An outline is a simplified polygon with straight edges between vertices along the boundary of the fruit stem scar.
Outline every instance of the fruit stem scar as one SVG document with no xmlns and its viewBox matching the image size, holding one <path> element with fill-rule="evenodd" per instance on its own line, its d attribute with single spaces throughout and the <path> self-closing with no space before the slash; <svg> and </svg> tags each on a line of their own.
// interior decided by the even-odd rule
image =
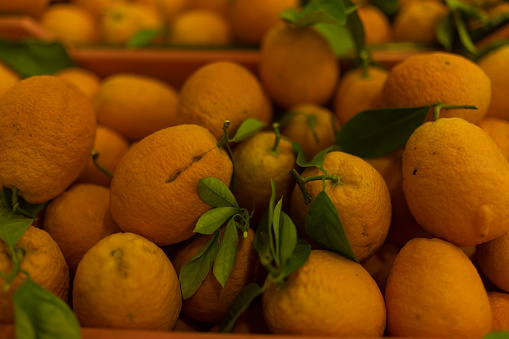
<svg viewBox="0 0 509 339">
<path fill-rule="evenodd" d="M 305 204 L 307 205 L 311 202 L 312 198 L 310 194 L 305 186 L 308 182 L 312 181 L 321 180 L 324 182 L 324 190 L 325 188 L 325 180 L 332 181 L 333 185 L 342 185 L 340 177 L 334 174 L 327 174 L 315 176 L 311 176 L 306 178 L 304 178 L 298 174 L 298 173 L 294 168 L 290 172 L 296 181 L 299 188 L 303 194 Z"/>
<path fill-rule="evenodd" d="M 183 173 L 184 171 L 190 167 L 195 163 L 201 160 L 203 156 L 204 156 L 213 149 L 211 149 L 202 154 L 194 156 L 191 160 L 191 162 L 184 168 L 180 170 L 179 170 L 173 175 L 164 182 L 166 183 L 170 183 L 177 179 L 179 175 Z"/>
<path fill-rule="evenodd" d="M 123 254 L 123 253 L 122 249 L 118 248 L 118 249 L 113 250 L 111 253 L 112 256 L 116 258 L 121 258 Z"/>
</svg>

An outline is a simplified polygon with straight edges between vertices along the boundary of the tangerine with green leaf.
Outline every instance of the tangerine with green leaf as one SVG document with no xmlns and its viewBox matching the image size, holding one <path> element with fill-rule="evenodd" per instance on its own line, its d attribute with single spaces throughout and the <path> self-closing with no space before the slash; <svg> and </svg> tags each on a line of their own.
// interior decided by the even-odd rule
<svg viewBox="0 0 509 339">
<path fill-rule="evenodd" d="M 161 246 L 174 244 L 186 240 L 194 235 L 193 231 L 200 216 L 212 208 L 200 199 L 198 188 L 199 179 L 207 177 L 216 177 L 228 186 L 232 176 L 233 166 L 228 154 L 217 146 L 217 139 L 205 127 L 189 124 L 182 124 L 157 131 L 142 139 L 129 149 L 116 167 L 110 188 L 110 209 L 114 219 L 123 231 L 139 234 Z"/>
<path fill-rule="evenodd" d="M 234 263 L 231 272 L 228 276 L 225 284 L 223 287 L 216 277 L 212 266 L 194 294 L 182 301 L 182 313 L 195 320 L 208 323 L 219 322 L 225 317 L 228 308 L 242 288 L 246 285 L 256 280 L 259 269 L 258 256 L 253 246 L 253 242 L 255 233 L 252 229 L 248 229 L 246 238 L 237 231 L 235 232 L 238 239 L 238 244 L 232 258 Z M 172 260 L 173 265 L 180 277 L 181 284 L 188 284 L 192 282 L 182 281 L 188 277 L 181 274 L 183 267 L 202 249 L 204 245 L 214 237 L 213 235 L 197 234 L 196 236 L 181 245 Z M 222 227 L 218 232 L 219 247 L 222 241 L 230 241 L 224 235 L 226 227 Z M 224 246 L 232 246 L 227 244 Z"/>
<path fill-rule="evenodd" d="M 19 257 L 20 261 L 20 265 L 19 269 L 25 271 L 30 275 L 30 279 L 61 299 L 66 302 L 68 297 L 69 289 L 69 272 L 67 264 L 61 250 L 58 245 L 49 234 L 50 233 L 30 225 L 14 247 L 15 252 Z M 3 275 L 9 275 L 14 268 L 14 265 L 8 245 L 4 242 L 0 240 L 0 273 L 0 305 L 0 324 L 12 324 L 15 320 L 15 313 L 13 305 L 13 293 L 26 281 L 27 277 L 25 273 L 20 271 L 16 274 L 10 286 L 6 286 L 6 281 Z"/>
<path fill-rule="evenodd" d="M 271 179 L 275 181 L 277 186 L 276 199 L 280 199 L 283 195 L 290 195 L 292 189 L 295 181 L 289 172 L 296 166 L 296 157 L 295 152 L 291 143 L 272 131 L 261 131 L 250 138 L 238 143 L 233 150 L 233 159 L 235 166 L 235 171 L 232 192 L 236 198 L 240 206 L 253 213 L 253 224 L 256 225 L 268 206 L 271 195 Z"/>
<path fill-rule="evenodd" d="M 338 215 L 346 236 L 357 259 L 362 262 L 376 252 L 384 242 L 388 233 L 391 220 L 392 210 L 390 194 L 386 183 L 380 173 L 366 161 L 354 155 L 338 151 L 327 152 L 321 167 L 313 166 L 305 168 L 301 175 L 306 181 L 304 186 L 313 201 L 323 190 L 328 195 Z M 306 221 L 310 208 L 310 204 L 306 204 L 303 193 L 296 183 L 291 197 L 290 206 L 290 215 L 302 237 L 306 236 Z M 315 230 L 320 234 L 328 234 L 324 231 Z M 337 228 L 341 225 L 331 225 L 331 227 Z M 314 225 L 314 227 L 323 227 L 323 225 Z M 324 175 L 327 176 L 323 182 Z"/>
<path fill-rule="evenodd" d="M 274 334 L 285 335 L 327 336 L 350 337 L 381 337 L 384 333 L 386 322 L 386 311 L 383 296 L 375 281 L 361 265 L 336 253 L 324 250 L 312 250 L 308 260 L 298 269 L 289 275 L 283 287 L 279 287 L 275 284 L 270 284 L 262 296 L 262 304 L 265 321 L 270 332 Z"/>
</svg>

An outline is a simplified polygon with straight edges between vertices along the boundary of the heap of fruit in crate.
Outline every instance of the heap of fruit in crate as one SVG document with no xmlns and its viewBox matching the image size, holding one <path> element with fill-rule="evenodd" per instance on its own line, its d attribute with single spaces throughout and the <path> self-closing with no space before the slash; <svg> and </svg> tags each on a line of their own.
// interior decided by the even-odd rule
<svg viewBox="0 0 509 339">
<path fill-rule="evenodd" d="M 509 43 L 475 47 L 458 29 L 459 51 L 433 51 L 410 56 L 388 70 L 373 64 L 369 57 L 370 26 L 363 19 L 367 8 L 384 13 L 378 3 L 366 4 L 308 1 L 267 27 L 259 41 L 260 59 L 256 75 L 238 63 L 225 60 L 211 61 L 192 73 L 180 88 L 148 76 L 126 72 L 102 78 L 83 68 L 66 68 L 54 73 L 22 78 L 4 64 L 0 84 L 0 178 L 3 194 L 0 204 L 0 324 L 15 324 L 18 336 L 59 325 L 62 338 L 79 337 L 79 326 L 124 329 L 239 332 L 356 337 L 481 337 L 493 331 L 508 330 L 509 290 L 509 162 Z M 347 24 L 358 47 L 356 65 L 342 69 L 329 41 L 310 23 L 317 19 Z M 429 6 L 437 19 L 475 7 L 458 1 L 401 1 L 385 19 L 391 24 L 390 39 L 412 31 L 396 27 L 421 6 Z M 84 1 L 50 4 L 38 15 L 41 20 L 56 7 L 109 3 Z M 477 14 L 505 7 L 508 2 L 486 1 Z M 241 7 L 257 8 L 248 1 L 236 0 L 223 6 Z M 263 1 L 278 14 L 280 1 Z M 161 1 L 169 11 L 179 1 Z M 116 3 L 107 6 L 131 6 L 140 2 Z M 54 310 L 54 317 L 46 317 L 48 307 Z"/>
</svg>

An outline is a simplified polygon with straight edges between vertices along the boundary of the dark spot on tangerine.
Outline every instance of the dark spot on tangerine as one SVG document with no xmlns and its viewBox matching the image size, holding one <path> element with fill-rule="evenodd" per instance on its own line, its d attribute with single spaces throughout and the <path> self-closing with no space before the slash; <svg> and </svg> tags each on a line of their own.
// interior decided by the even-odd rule
<svg viewBox="0 0 509 339">
<path fill-rule="evenodd" d="M 417 168 L 414 169 L 412 174 L 415 175 L 416 175 L 417 171 Z"/>
</svg>

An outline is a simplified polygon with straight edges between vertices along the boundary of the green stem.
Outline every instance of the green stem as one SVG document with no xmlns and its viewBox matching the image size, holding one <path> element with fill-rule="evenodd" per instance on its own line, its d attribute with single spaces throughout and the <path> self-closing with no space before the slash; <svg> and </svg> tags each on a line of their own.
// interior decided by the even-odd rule
<svg viewBox="0 0 509 339">
<path fill-rule="evenodd" d="M 325 175 L 312 176 L 305 178 L 299 175 L 295 169 L 292 169 L 290 173 L 294 178 L 296 180 L 297 184 L 303 195 L 305 204 L 309 204 L 312 200 L 312 198 L 310 194 L 305 186 L 308 182 L 313 181 L 320 180 L 324 181 L 324 185 L 326 180 L 332 181 L 334 184 L 341 185 L 341 181 L 339 177 L 335 175 L 323 174 Z"/>
<path fill-rule="evenodd" d="M 93 150 L 91 153 L 94 165 L 102 172 L 108 176 L 108 177 L 113 178 L 113 174 L 106 169 L 98 163 L 97 158 L 99 157 L 99 153 Z"/>
<path fill-rule="evenodd" d="M 220 139 L 217 144 L 218 149 L 219 148 L 222 148 L 225 144 L 227 145 L 229 141 L 229 132 L 228 130 L 230 122 L 229 120 L 226 120 L 223 125 L 223 133 L 220 138 Z"/>
<path fill-rule="evenodd" d="M 278 147 L 280 142 L 281 136 L 279 129 L 279 125 L 276 121 L 274 124 L 273 122 L 273 127 L 275 134 L 275 142 L 273 147 L 271 151 L 274 153 L 277 153 Z"/>
<path fill-rule="evenodd" d="M 439 118 L 441 109 L 449 110 L 452 109 L 477 109 L 479 108 L 475 105 L 449 105 L 441 103 L 438 103 L 434 105 L 433 112 L 433 121 L 437 121 Z"/>
<path fill-rule="evenodd" d="M 12 195 L 12 210 L 14 213 L 21 214 L 32 219 L 36 219 L 36 215 L 32 213 L 27 211 L 20 206 L 20 202 L 18 201 L 19 191 L 17 187 L 14 187 Z"/>
</svg>

